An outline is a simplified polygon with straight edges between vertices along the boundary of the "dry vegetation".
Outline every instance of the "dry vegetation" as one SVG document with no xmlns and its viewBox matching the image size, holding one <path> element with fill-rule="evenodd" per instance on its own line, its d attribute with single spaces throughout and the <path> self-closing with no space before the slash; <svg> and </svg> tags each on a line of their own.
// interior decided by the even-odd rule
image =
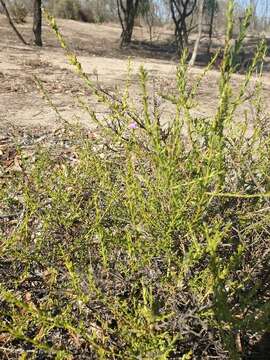
<svg viewBox="0 0 270 360">
<path fill-rule="evenodd" d="M 45 47 L 40 49 L 19 46 L 0 17 L 1 50 L 0 55 L 1 97 L 0 102 L 1 129 L 0 146 L 0 355 L 2 359 L 195 359 L 221 359 L 256 360 L 269 358 L 270 309 L 269 176 L 269 124 L 268 105 L 263 99 L 270 86 L 268 72 L 261 73 L 261 59 L 268 61 L 265 44 L 258 45 L 255 61 L 241 74 L 235 74 L 231 61 L 231 50 L 229 42 L 220 69 L 210 68 L 202 78 L 205 68 L 188 69 L 185 54 L 178 64 L 173 57 L 170 46 L 161 51 L 158 41 L 155 45 L 137 43 L 144 39 L 143 29 L 135 28 L 136 42 L 126 50 L 118 50 L 120 28 L 115 25 L 84 24 L 65 20 L 58 21 L 65 39 L 78 54 L 78 60 L 69 49 L 65 55 L 50 29 L 45 25 Z M 27 22 L 18 26 L 26 36 L 30 26 Z M 164 30 L 159 42 L 171 37 Z M 132 56 L 132 69 L 128 70 L 128 56 Z M 78 120 L 79 126 L 67 125 L 65 119 L 74 123 Z M 56 105 L 56 114 L 48 100 Z M 232 19 L 228 14 L 228 27 Z"/>
</svg>

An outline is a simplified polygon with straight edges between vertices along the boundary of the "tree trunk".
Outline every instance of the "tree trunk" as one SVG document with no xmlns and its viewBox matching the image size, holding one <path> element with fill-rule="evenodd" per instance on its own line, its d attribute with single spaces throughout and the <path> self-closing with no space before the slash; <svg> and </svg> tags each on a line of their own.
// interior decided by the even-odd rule
<svg viewBox="0 0 270 360">
<path fill-rule="evenodd" d="M 210 18 L 209 33 L 209 40 L 207 52 L 209 55 L 211 51 L 212 42 L 213 30 L 214 18 L 216 6 L 216 0 L 213 0 L 213 4 L 212 2 L 211 7 L 210 12 L 211 10 Z"/>
<path fill-rule="evenodd" d="M 12 20 L 5 4 L 4 0 L 0 0 L 0 2 L 3 8 L 5 14 L 9 22 L 9 23 L 20 40 L 24 45 L 28 45 L 27 43 L 17 29 L 14 24 Z"/>
<path fill-rule="evenodd" d="M 126 22 L 125 27 L 122 31 L 121 38 L 121 47 L 126 45 L 130 44 L 132 37 L 133 29 L 134 25 L 134 21 L 135 20 L 131 19 L 130 20 Z"/>
<path fill-rule="evenodd" d="M 182 35 L 184 46 L 184 48 L 188 48 L 189 42 L 189 35 L 187 27 L 186 22 L 184 22 L 182 27 L 183 31 L 182 29 L 183 37 Z"/>
<path fill-rule="evenodd" d="M 134 25 L 135 18 L 137 14 L 138 10 L 139 2 L 141 0 L 126 0 L 124 4 L 124 0 L 117 0 L 117 5 L 118 15 L 121 25 L 122 29 L 120 47 L 127 45 L 131 42 Z"/>
<path fill-rule="evenodd" d="M 34 0 L 34 7 L 33 26 L 33 31 L 35 38 L 35 44 L 38 46 L 42 46 L 42 15 L 41 4 L 41 0 Z"/>
<path fill-rule="evenodd" d="M 194 66 L 194 64 L 196 60 L 197 55 L 200 41 L 202 33 L 203 14 L 204 2 L 204 0 L 200 0 L 199 6 L 199 10 L 198 27 L 198 34 L 195 43 L 192 56 L 189 63 L 190 66 Z"/>
<path fill-rule="evenodd" d="M 184 48 L 188 47 L 188 38 L 189 32 L 187 28 L 187 19 L 192 15 L 197 3 L 197 0 L 170 0 L 170 7 L 172 18 L 174 22 L 175 26 L 175 37 L 178 55 L 179 54 L 180 56 Z"/>
<path fill-rule="evenodd" d="M 182 56 L 180 55 L 182 54 L 184 47 L 184 41 L 182 36 L 182 32 L 181 29 L 177 29 L 179 30 L 175 32 L 175 38 L 177 51 L 178 55 Z"/>
<path fill-rule="evenodd" d="M 257 12 L 258 0 L 250 0 L 250 5 L 252 9 L 253 15 L 252 13 L 251 25 L 251 29 L 254 31 L 258 30 L 257 29 Z"/>
<path fill-rule="evenodd" d="M 152 45 L 153 39 L 153 30 L 152 25 L 149 25 L 149 32 L 150 42 Z"/>
</svg>

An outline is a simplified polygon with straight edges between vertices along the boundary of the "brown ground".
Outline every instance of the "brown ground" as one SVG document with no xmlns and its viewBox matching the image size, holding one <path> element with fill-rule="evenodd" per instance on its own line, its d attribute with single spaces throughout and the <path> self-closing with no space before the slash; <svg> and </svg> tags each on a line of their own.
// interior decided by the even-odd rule
<svg viewBox="0 0 270 360">
<path fill-rule="evenodd" d="M 76 105 L 76 96 L 81 95 L 87 96 L 90 102 L 100 114 L 104 111 L 89 94 L 68 64 L 67 60 L 54 35 L 47 25 L 44 26 L 44 47 L 40 49 L 34 46 L 23 46 L 19 41 L 9 26 L 5 17 L 0 14 L 0 127 L 5 127 L 9 124 L 25 127 L 35 127 L 43 126 L 56 127 L 59 123 L 58 117 L 46 101 L 34 82 L 34 76 L 40 78 L 62 116 L 68 120 L 78 120 L 84 123 L 89 123 L 88 116 Z M 139 67 L 142 63 L 153 78 L 157 78 L 156 85 L 160 88 L 170 86 L 175 73 L 176 63 L 174 52 L 171 46 L 152 46 L 140 42 L 147 39 L 147 31 L 142 28 L 135 28 L 135 41 L 131 48 L 119 51 L 119 45 L 120 27 L 114 24 L 99 25 L 82 23 L 69 20 L 57 20 L 60 28 L 67 41 L 76 52 L 86 72 L 96 80 L 98 73 L 98 80 L 106 89 L 113 90 L 116 85 L 123 86 L 126 77 L 128 57 L 132 57 L 133 69 L 134 73 L 138 72 Z M 215 96 L 217 89 L 218 71 L 212 70 L 199 91 L 199 100 L 198 113 L 208 115 L 213 113 L 216 105 Z M 31 18 L 28 18 L 26 23 L 18 26 L 25 39 L 30 43 L 32 43 Z M 171 32 L 165 29 L 158 29 L 156 35 L 158 39 L 157 44 L 170 38 Z M 266 73 L 264 77 L 264 87 L 265 95 L 270 91 L 270 75 Z M 163 114 L 164 122 L 169 118 L 169 114 L 172 110 L 171 106 L 164 105 Z M 134 94 L 138 94 L 138 83 L 135 79 L 133 84 Z M 196 75 L 201 73 L 201 67 L 192 68 L 192 73 Z M 237 85 L 241 79 L 242 75 L 235 75 L 234 80 Z"/>
</svg>

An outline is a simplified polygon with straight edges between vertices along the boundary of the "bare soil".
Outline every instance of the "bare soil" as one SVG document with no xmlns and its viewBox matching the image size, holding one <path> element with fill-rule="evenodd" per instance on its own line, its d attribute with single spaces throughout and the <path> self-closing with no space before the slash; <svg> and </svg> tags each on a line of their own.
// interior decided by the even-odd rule
<svg viewBox="0 0 270 360">
<path fill-rule="evenodd" d="M 35 83 L 35 77 L 39 78 L 54 104 L 63 118 L 69 121 L 78 121 L 84 124 L 89 124 L 89 116 L 79 108 L 76 98 L 83 95 L 95 109 L 102 114 L 104 110 L 91 95 L 69 65 L 64 53 L 51 30 L 45 23 L 43 36 L 44 46 L 40 48 L 34 46 L 32 36 L 32 19 L 28 17 L 25 24 L 19 25 L 18 28 L 30 45 L 23 47 L 10 27 L 4 15 L 0 15 L 0 128 L 5 128 L 9 124 L 17 126 L 30 128 L 43 127 L 57 128 L 60 124 L 59 117 L 55 112 Z M 115 86 L 123 87 L 126 79 L 128 63 L 128 58 L 132 58 L 134 97 L 139 93 L 139 85 L 135 75 L 142 63 L 148 71 L 151 79 L 155 79 L 155 85 L 151 81 L 150 86 L 155 86 L 161 91 L 170 88 L 175 72 L 177 61 L 174 50 L 171 45 L 172 31 L 164 29 L 156 29 L 156 41 L 153 45 L 147 42 L 148 37 L 147 30 L 139 27 L 135 28 L 135 40 L 130 48 L 119 50 L 120 27 L 115 24 L 90 24 L 67 20 L 58 20 L 59 26 L 68 43 L 74 49 L 86 72 L 108 90 L 114 91 Z M 199 91 L 198 114 L 212 115 L 217 105 L 215 95 L 218 88 L 218 70 L 211 70 Z M 267 72 L 263 77 L 265 95 L 270 92 L 270 76 Z M 168 120 L 173 107 L 164 104 L 163 111 L 164 122 Z M 202 66 L 197 66 L 191 70 L 193 76 L 198 76 L 202 71 Z M 243 75 L 234 75 L 236 87 L 242 81 Z"/>
</svg>

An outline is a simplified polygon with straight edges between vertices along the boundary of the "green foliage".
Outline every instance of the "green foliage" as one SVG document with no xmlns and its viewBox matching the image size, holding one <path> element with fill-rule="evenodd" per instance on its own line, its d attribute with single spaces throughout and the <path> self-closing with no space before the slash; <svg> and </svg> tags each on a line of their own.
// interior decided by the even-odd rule
<svg viewBox="0 0 270 360">
<path fill-rule="evenodd" d="M 242 29 L 237 45 L 233 49 L 231 43 L 233 6 L 231 1 L 228 11 L 228 28 L 225 52 L 221 69 L 217 112 L 210 118 L 196 117 L 192 111 L 196 106 L 197 92 L 214 59 L 195 82 L 190 83 L 186 52 L 183 55 L 176 72 L 176 92 L 162 97 L 176 106 L 174 116 L 167 127 L 162 126 L 156 94 L 150 96 L 147 70 L 140 68 L 141 102 L 136 110 L 130 95 L 130 68 L 126 88 L 121 96 L 113 96 L 96 86 L 83 70 L 77 58 L 69 49 L 58 28 L 54 18 L 47 16 L 50 23 L 75 70 L 95 95 L 108 109 L 106 117 L 102 121 L 83 99 L 79 99 L 81 105 L 100 129 L 100 134 L 90 141 L 81 129 L 66 129 L 66 134 L 72 147 L 76 161 L 55 156 L 48 150 L 38 150 L 34 164 L 25 159 L 22 164 L 22 173 L 7 180 L 0 193 L 5 212 L 19 211 L 21 215 L 17 223 L 12 223 L 2 232 L 1 261 L 1 334 L 6 337 L 6 346 L 20 353 L 25 359 L 30 349 L 32 358 L 43 357 L 61 359 L 83 358 L 104 359 L 200 359 L 214 357 L 221 359 L 241 359 L 250 356 L 252 350 L 247 339 L 257 338 L 270 331 L 269 282 L 269 132 L 266 127 L 262 111 L 259 73 L 252 98 L 254 115 L 253 124 L 247 124 L 246 118 L 239 118 L 239 109 L 247 100 L 248 87 L 265 53 L 265 44 L 261 44 L 237 94 L 233 93 L 232 82 L 234 52 L 242 44 L 246 28 Z"/>
</svg>

